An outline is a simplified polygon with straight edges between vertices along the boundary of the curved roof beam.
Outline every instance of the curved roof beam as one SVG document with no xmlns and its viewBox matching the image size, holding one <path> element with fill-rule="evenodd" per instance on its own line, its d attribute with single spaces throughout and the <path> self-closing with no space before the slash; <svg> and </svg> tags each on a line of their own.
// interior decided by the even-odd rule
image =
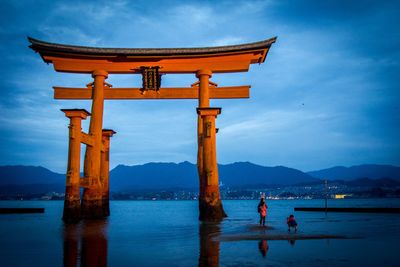
<svg viewBox="0 0 400 267">
<path fill-rule="evenodd" d="M 158 66 L 161 73 L 195 73 L 201 69 L 207 69 L 215 73 L 238 72 L 248 71 L 250 64 L 263 63 L 272 44 L 276 41 L 277 37 L 258 42 L 244 44 L 212 47 L 182 48 L 106 48 L 83 46 L 79 46 L 51 43 L 28 37 L 29 42 L 31 43 L 30 48 L 39 53 L 46 63 L 52 63 L 56 71 L 78 73 L 90 73 L 96 70 L 104 70 L 110 73 L 140 73 L 140 67 L 147 66 Z"/>
<path fill-rule="evenodd" d="M 184 48 L 106 48 L 82 46 L 67 45 L 47 42 L 28 37 L 28 41 L 32 44 L 28 46 L 37 52 L 42 53 L 48 52 L 53 53 L 55 52 L 82 55 L 123 56 L 167 56 L 190 55 L 194 56 L 197 55 L 227 53 L 243 52 L 245 51 L 269 48 L 276 41 L 277 37 L 275 37 L 265 40 L 257 42 L 235 45 L 208 47 Z"/>
</svg>

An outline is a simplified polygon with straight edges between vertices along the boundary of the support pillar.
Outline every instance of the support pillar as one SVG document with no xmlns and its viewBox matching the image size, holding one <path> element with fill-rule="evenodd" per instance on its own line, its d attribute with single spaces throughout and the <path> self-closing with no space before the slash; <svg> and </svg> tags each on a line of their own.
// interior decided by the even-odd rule
<svg viewBox="0 0 400 267">
<path fill-rule="evenodd" d="M 90 113 L 83 109 L 62 109 L 61 111 L 65 113 L 66 117 L 70 118 L 69 133 L 69 139 L 68 162 L 66 178 L 66 185 L 64 205 L 63 216 L 63 220 L 68 223 L 75 223 L 79 221 L 81 216 L 80 189 L 80 155 L 81 133 L 81 120 L 87 118 L 87 116 L 90 116 Z"/>
<path fill-rule="evenodd" d="M 221 112 L 221 108 L 197 108 L 197 112 L 201 118 L 203 125 L 202 141 L 203 147 L 203 169 L 200 175 L 200 185 L 199 208 L 200 212 L 199 219 L 202 221 L 219 221 L 227 216 L 222 206 L 219 189 L 218 168 L 216 156 L 216 136 L 215 119 Z"/>
<path fill-rule="evenodd" d="M 102 204 L 102 191 L 100 179 L 101 158 L 102 136 L 102 126 L 104 102 L 104 84 L 105 80 L 108 76 L 107 72 L 103 70 L 94 70 L 91 76 L 94 78 L 93 89 L 91 117 L 89 129 L 89 134 L 92 139 L 93 145 L 91 146 L 87 146 L 85 155 L 84 168 L 84 178 L 89 180 L 87 181 L 88 187 L 84 189 L 82 205 L 82 218 L 92 219 L 103 218 L 104 216 Z"/>
<path fill-rule="evenodd" d="M 209 86 L 210 80 L 212 73 L 210 70 L 200 70 L 196 72 L 196 76 L 199 80 L 199 108 L 208 108 L 210 105 L 210 97 Z M 199 114 L 197 117 L 197 144 L 198 148 L 197 153 L 197 170 L 199 174 L 200 178 L 203 171 L 203 142 L 202 138 L 203 132 L 203 122 Z M 201 178 L 200 183 L 201 185 Z"/>
<path fill-rule="evenodd" d="M 109 216 L 110 214 L 109 201 L 109 169 L 110 147 L 110 139 L 116 132 L 110 129 L 103 129 L 102 134 L 102 138 L 103 148 L 101 152 L 101 174 L 100 176 L 102 188 L 102 202 L 103 212 L 104 216 Z"/>
<path fill-rule="evenodd" d="M 209 107 L 210 103 L 209 98 L 209 80 L 213 73 L 209 70 L 204 69 L 197 71 L 196 76 L 199 80 L 199 93 L 198 97 L 199 101 L 199 108 L 205 108 Z M 197 135 L 198 141 L 198 145 L 197 164 L 199 179 L 200 188 L 204 187 L 202 184 L 203 182 L 201 178 L 203 171 L 203 141 L 202 137 L 203 131 L 203 124 L 202 117 L 198 114 L 198 130 Z"/>
</svg>

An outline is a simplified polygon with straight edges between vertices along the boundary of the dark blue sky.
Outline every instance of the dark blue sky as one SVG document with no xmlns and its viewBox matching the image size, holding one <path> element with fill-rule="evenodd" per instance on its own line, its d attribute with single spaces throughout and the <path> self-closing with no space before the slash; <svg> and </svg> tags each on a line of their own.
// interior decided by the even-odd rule
<svg viewBox="0 0 400 267">
<path fill-rule="evenodd" d="M 58 101 L 52 99 L 52 85 L 81 87 L 91 81 L 91 76 L 57 73 L 29 48 L 26 36 L 52 42 L 101 47 L 191 47 L 235 44 L 258 41 L 278 35 L 278 41 L 272 47 L 265 63 L 261 65 L 252 65 L 248 73 L 213 75 L 212 80 L 222 86 L 251 84 L 251 99 L 211 101 L 211 105 L 224 108 L 216 123 L 220 130 L 217 141 L 219 162 L 249 161 L 266 166 L 284 165 L 306 171 L 339 165 L 350 165 L 373 163 L 400 165 L 400 65 L 400 1 L 145 1 L 63 1 L 3 0 L 0 4 L 0 53 L 1 59 L 0 122 L 2 133 L 0 141 L 0 165 L 10 164 L 41 165 L 62 173 L 66 168 L 68 121 L 58 109 L 65 108 L 90 108 L 89 101 Z M 153 161 L 181 162 L 185 160 L 196 162 L 196 100 L 176 101 L 106 101 L 104 126 L 118 132 L 111 143 L 111 163 L 132 165 Z M 127 75 L 110 75 L 108 81 L 116 87 L 140 87 L 140 77 Z M 163 77 L 163 86 L 187 86 L 197 80 L 193 75 L 168 75 Z"/>
</svg>

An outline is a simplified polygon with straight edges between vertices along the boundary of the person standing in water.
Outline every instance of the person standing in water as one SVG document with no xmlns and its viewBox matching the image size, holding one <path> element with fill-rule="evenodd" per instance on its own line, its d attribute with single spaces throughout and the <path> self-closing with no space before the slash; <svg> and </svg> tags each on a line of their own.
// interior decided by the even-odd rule
<svg viewBox="0 0 400 267">
<path fill-rule="evenodd" d="M 258 211 L 260 215 L 260 226 L 265 226 L 265 222 L 267 210 L 268 207 L 264 199 L 264 197 L 261 197 L 260 201 L 258 205 Z"/>
</svg>

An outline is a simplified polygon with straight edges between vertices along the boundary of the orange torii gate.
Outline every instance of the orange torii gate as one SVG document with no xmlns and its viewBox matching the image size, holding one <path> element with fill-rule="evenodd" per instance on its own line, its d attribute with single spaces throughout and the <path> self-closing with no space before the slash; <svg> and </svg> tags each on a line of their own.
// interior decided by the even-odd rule
<svg viewBox="0 0 400 267">
<path fill-rule="evenodd" d="M 263 63 L 272 44 L 276 41 L 276 37 L 259 42 L 237 45 L 215 47 L 191 48 L 105 48 L 65 45 L 45 42 L 28 37 L 32 49 L 40 54 L 44 62 L 53 64 L 56 71 L 62 72 L 91 74 L 94 80 L 83 88 L 54 87 L 54 99 L 92 99 L 91 113 L 82 109 L 61 109 L 70 120 L 69 133 L 69 150 L 63 220 L 67 222 L 75 222 L 82 218 L 93 219 L 109 216 L 109 161 L 110 139 L 115 132 L 109 129 L 103 129 L 103 108 L 105 99 L 199 99 L 199 105 L 197 109 L 198 119 L 198 150 L 197 161 L 200 189 L 199 201 L 200 221 L 218 221 L 226 216 L 220 198 L 216 152 L 216 136 L 215 119 L 221 112 L 221 108 L 210 106 L 209 99 L 249 98 L 249 86 L 220 87 L 209 80 L 214 73 L 247 72 L 250 64 Z M 173 74 L 194 73 L 199 80 L 187 88 L 161 88 L 161 74 Z M 143 79 L 142 88 L 114 88 L 105 81 L 109 74 L 141 74 Z M 80 143 L 87 145 L 84 161 L 84 177 L 80 177 Z M 81 120 L 90 116 L 89 133 L 84 133 L 81 129 Z M 80 187 L 84 187 L 83 200 L 80 200 Z"/>
</svg>

